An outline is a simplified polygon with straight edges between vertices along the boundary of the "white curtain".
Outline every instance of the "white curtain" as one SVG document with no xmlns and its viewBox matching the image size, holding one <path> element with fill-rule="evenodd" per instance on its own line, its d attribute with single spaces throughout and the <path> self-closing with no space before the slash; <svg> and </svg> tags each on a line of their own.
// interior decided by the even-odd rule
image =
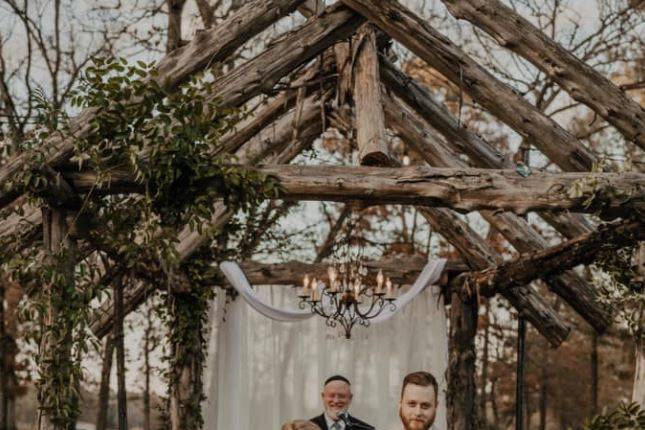
<svg viewBox="0 0 645 430">
<path fill-rule="evenodd" d="M 407 306 L 387 321 L 366 328 L 355 327 L 351 340 L 345 340 L 339 329 L 328 328 L 320 317 L 297 322 L 280 322 L 266 318 L 240 299 L 227 304 L 222 294 L 213 302 L 205 385 L 206 400 L 204 406 L 205 429 L 232 430 L 279 429 L 283 422 L 297 418 L 310 418 L 323 412 L 320 398 L 321 384 L 326 378 L 337 373 L 347 376 L 351 380 L 354 400 L 349 412 L 375 426 L 379 430 L 387 430 L 399 424 L 398 403 L 402 378 L 411 371 L 426 370 L 434 374 L 440 383 L 440 402 L 435 428 L 441 430 L 446 429 L 445 397 L 447 358 L 447 333 L 445 309 L 436 286 L 426 289 Z M 256 293 L 267 304 L 283 309 L 297 309 L 294 288 L 282 286 L 268 287 L 256 287 Z"/>
</svg>

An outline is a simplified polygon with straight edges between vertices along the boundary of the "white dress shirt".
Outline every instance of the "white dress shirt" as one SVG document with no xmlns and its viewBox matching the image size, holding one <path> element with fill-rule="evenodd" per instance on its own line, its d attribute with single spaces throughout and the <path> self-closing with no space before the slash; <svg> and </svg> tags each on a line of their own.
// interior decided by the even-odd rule
<svg viewBox="0 0 645 430">
<path fill-rule="evenodd" d="M 331 430 L 333 425 L 338 422 L 338 427 L 337 425 L 338 430 L 344 430 L 345 428 L 345 423 L 344 421 L 339 419 L 335 422 L 325 411 L 324 416 L 326 421 L 327 427 L 327 428 Z"/>
</svg>

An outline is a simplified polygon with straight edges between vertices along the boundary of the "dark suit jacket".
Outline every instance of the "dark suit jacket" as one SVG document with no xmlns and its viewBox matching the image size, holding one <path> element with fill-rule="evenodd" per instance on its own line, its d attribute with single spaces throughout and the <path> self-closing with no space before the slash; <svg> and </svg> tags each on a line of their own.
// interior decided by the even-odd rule
<svg viewBox="0 0 645 430">
<path fill-rule="evenodd" d="M 350 424 L 350 428 L 346 427 L 346 430 L 352 430 L 351 424 L 354 424 L 353 430 L 363 430 L 370 429 L 374 430 L 374 427 L 350 415 L 349 414 L 348 419 Z M 329 430 L 325 418 L 324 413 L 314 418 L 310 419 L 310 421 L 316 424 L 323 430 Z"/>
</svg>

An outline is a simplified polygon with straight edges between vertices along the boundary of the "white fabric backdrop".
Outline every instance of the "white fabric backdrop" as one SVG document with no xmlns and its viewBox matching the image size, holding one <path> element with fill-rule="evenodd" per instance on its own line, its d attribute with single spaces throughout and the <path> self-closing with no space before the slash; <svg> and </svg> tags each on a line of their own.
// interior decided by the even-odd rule
<svg viewBox="0 0 645 430">
<path fill-rule="evenodd" d="M 320 392 L 322 382 L 329 376 L 338 373 L 345 375 L 352 381 L 354 400 L 349 412 L 376 426 L 378 430 L 388 430 L 399 423 L 397 404 L 403 375 L 416 370 L 430 370 L 440 381 L 440 402 L 435 428 L 441 430 L 446 429 L 445 406 L 445 373 L 447 366 L 447 335 L 445 308 L 435 286 L 427 289 L 399 313 L 386 321 L 368 328 L 356 327 L 352 333 L 352 340 L 346 341 L 339 329 L 327 328 L 320 317 L 294 323 L 278 322 L 262 316 L 240 299 L 226 305 L 222 294 L 213 302 L 205 385 L 206 401 L 204 407 L 205 429 L 278 430 L 283 422 L 295 418 L 309 418 L 322 412 Z M 268 304 L 285 309 L 297 309 L 294 290 L 287 286 L 256 288 L 258 295 Z"/>
</svg>

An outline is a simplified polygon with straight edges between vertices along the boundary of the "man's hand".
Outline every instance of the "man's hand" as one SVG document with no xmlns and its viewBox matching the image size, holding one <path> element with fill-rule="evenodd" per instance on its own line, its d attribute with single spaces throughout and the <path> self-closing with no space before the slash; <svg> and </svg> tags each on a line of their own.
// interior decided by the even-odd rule
<svg viewBox="0 0 645 430">
<path fill-rule="evenodd" d="M 281 430 L 321 430 L 319 426 L 310 421 L 302 420 L 297 420 L 285 423 L 281 426 Z"/>
</svg>

